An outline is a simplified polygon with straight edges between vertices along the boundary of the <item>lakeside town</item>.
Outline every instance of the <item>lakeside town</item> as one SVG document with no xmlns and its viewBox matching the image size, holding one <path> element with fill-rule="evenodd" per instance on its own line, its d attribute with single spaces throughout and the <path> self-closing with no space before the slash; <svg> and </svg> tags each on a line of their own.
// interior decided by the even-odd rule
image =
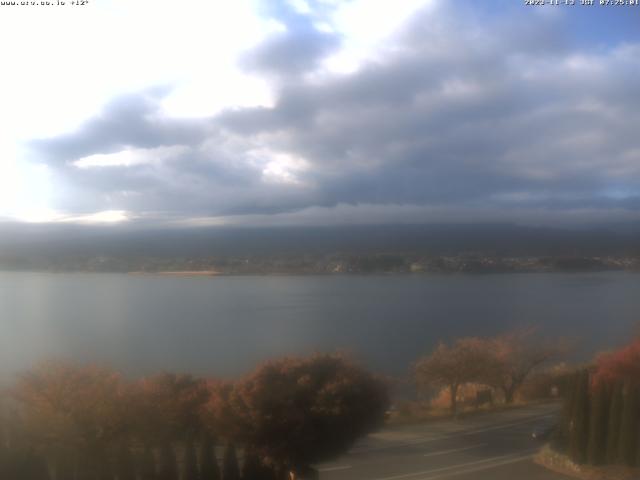
<svg viewBox="0 0 640 480">
<path fill-rule="evenodd" d="M 498 273 L 620 271 L 640 272 L 640 257 L 616 256 L 536 256 L 506 257 L 476 253 L 465 253 L 449 256 L 430 256 L 422 254 L 396 254 L 392 253 L 346 254 L 337 253 L 317 255 L 228 256 L 172 257 L 87 256 L 13 257 L 0 257 L 0 270 L 15 271 L 86 272 L 153 274 L 159 273 L 193 275 L 268 275 L 275 274 L 298 275 L 335 274 L 418 274 L 441 273 L 476 273 L 481 274 Z"/>
</svg>

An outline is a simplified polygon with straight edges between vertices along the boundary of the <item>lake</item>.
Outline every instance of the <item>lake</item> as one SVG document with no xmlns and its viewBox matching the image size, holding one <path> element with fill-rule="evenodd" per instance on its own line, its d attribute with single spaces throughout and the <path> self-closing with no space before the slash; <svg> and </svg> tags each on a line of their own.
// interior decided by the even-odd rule
<svg viewBox="0 0 640 480">
<path fill-rule="evenodd" d="M 232 377 L 252 369 L 261 360 L 279 355 L 341 350 L 350 351 L 369 367 L 393 374 L 405 374 L 413 361 L 440 341 L 460 336 L 497 334 L 519 326 L 536 325 L 549 337 L 568 336 L 578 340 L 574 358 L 587 359 L 595 352 L 627 341 L 635 323 L 640 319 L 640 275 L 628 273 L 559 274 L 332 276 L 249 276 L 185 277 L 141 276 L 121 274 L 69 274 L 0 272 L 0 367 L 5 373 L 23 369 L 42 358 L 61 357 L 106 363 L 135 375 L 164 369 Z"/>
</svg>

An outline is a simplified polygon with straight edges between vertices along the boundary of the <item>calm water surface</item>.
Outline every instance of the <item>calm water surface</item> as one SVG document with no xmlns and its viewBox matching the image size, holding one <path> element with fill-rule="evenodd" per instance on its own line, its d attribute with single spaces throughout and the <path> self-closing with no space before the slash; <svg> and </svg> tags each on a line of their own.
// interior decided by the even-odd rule
<svg viewBox="0 0 640 480">
<path fill-rule="evenodd" d="M 396 374 L 405 373 L 414 359 L 440 341 L 464 335 L 492 335 L 520 325 L 538 325 L 551 336 L 570 336 L 579 338 L 576 356 L 586 358 L 595 351 L 625 342 L 640 316 L 640 275 L 623 273 L 384 276 L 279 276 L 188 278 L 110 274 L 0 273 L 0 370 L 11 373 L 45 357 L 60 357 L 105 362 L 138 375 L 163 369 L 227 376 L 243 373 L 265 358 L 286 354 L 333 350 L 350 350 L 370 367 Z"/>
</svg>

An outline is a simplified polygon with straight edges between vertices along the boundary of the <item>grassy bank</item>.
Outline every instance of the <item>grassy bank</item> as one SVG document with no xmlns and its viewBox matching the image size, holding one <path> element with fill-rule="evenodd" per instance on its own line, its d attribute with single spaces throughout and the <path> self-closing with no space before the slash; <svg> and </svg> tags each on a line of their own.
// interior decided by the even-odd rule
<svg viewBox="0 0 640 480">
<path fill-rule="evenodd" d="M 604 466 L 580 465 L 573 462 L 567 455 L 557 452 L 549 445 L 545 445 L 537 455 L 534 460 L 537 464 L 555 472 L 583 480 L 636 480 L 640 479 L 640 468 L 633 468 L 616 465 L 612 466 Z"/>
</svg>

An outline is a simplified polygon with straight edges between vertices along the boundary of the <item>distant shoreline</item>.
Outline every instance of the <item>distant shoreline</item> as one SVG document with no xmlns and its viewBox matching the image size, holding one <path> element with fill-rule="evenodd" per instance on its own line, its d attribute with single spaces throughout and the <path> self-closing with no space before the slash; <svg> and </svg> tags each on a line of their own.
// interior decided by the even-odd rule
<svg viewBox="0 0 640 480">
<path fill-rule="evenodd" d="M 210 270 L 202 271 L 198 270 L 192 271 L 150 271 L 66 270 L 6 269 L 0 268 L 0 273 L 31 273 L 54 274 L 114 274 L 136 276 L 158 276 L 182 278 L 193 277 L 228 277 L 232 276 L 239 277 L 248 276 L 271 277 L 278 276 L 282 277 L 305 276 L 321 276 L 325 277 L 334 276 L 338 277 L 363 276 L 468 276 L 504 275 L 553 274 L 584 274 L 617 273 L 640 274 L 640 269 L 586 269 L 582 270 L 576 269 L 553 269 L 541 270 L 527 269 L 507 271 L 503 270 L 495 271 L 418 271 L 410 272 L 406 271 L 398 272 L 295 272 L 262 272 L 256 271 L 230 272 Z"/>
<path fill-rule="evenodd" d="M 181 277 L 198 276 L 217 276 L 222 275 L 222 272 L 212 270 L 208 270 L 204 271 L 196 270 L 198 271 L 159 271 L 155 272 L 149 271 L 141 271 L 127 272 L 127 274 L 132 275 L 157 276 L 157 275 L 164 276 L 177 276 Z"/>
</svg>

